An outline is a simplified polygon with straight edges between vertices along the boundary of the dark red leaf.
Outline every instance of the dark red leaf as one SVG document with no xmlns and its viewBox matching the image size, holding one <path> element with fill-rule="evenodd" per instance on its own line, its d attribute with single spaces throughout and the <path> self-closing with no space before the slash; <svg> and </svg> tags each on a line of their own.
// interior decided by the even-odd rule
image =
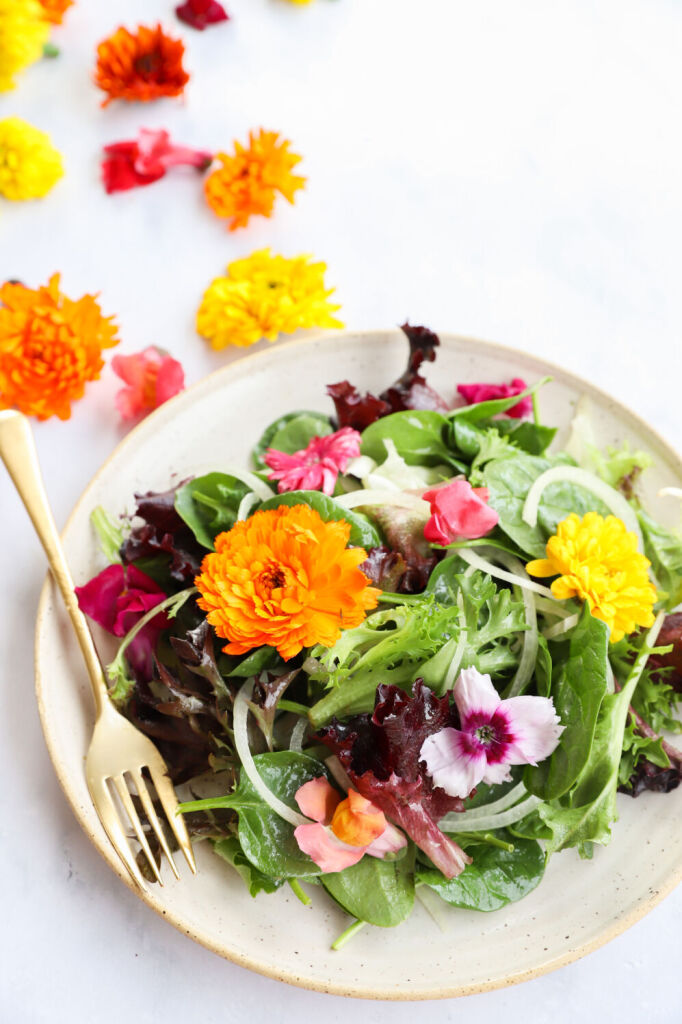
<svg viewBox="0 0 682 1024">
<path fill-rule="evenodd" d="M 385 544 L 370 549 L 367 558 L 359 567 L 371 581 L 374 585 L 385 591 L 396 592 L 407 569 L 407 564 L 401 553 L 393 550 Z"/>
<path fill-rule="evenodd" d="M 121 557 L 125 563 L 161 554 L 170 555 L 169 573 L 173 579 L 184 584 L 192 581 L 197 574 L 205 551 L 199 544 L 191 531 L 175 510 L 174 503 L 177 487 L 164 492 L 149 492 L 143 495 L 136 494 L 137 507 L 135 517 L 144 521 L 134 527 L 121 548 Z"/>
<path fill-rule="evenodd" d="M 361 395 L 356 388 L 347 381 L 344 381 L 327 386 L 327 394 L 334 400 L 339 427 L 349 426 L 361 432 L 372 423 L 393 411 L 390 405 L 371 393 Z"/>
<path fill-rule="evenodd" d="M 673 650 L 665 655 L 652 655 L 649 660 L 649 667 L 673 669 L 665 675 L 665 682 L 671 686 L 677 693 L 682 693 L 682 613 L 678 612 L 667 615 L 657 639 L 657 646 L 664 646 L 673 645 Z"/>
<path fill-rule="evenodd" d="M 401 555 L 405 562 L 406 568 L 399 582 L 398 591 L 402 593 L 419 593 L 424 590 L 430 575 L 443 553 L 432 548 L 424 536 L 425 519 L 413 511 L 393 505 L 371 507 L 371 515 L 381 528 L 391 549 Z"/>
</svg>

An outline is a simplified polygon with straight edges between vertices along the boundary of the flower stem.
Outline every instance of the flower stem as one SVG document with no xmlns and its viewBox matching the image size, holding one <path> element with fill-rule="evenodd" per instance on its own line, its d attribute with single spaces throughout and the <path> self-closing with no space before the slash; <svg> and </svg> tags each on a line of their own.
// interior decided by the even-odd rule
<svg viewBox="0 0 682 1024">
<path fill-rule="evenodd" d="M 358 919 L 343 932 L 338 937 L 332 944 L 331 948 L 338 952 L 351 938 L 367 924 L 366 921 Z"/>
<path fill-rule="evenodd" d="M 281 699 L 277 704 L 277 709 L 280 710 L 292 712 L 300 716 L 307 717 L 310 708 L 299 703 L 285 699 Z"/>
<path fill-rule="evenodd" d="M 308 906 L 312 905 L 312 900 L 302 888 L 298 880 L 294 878 L 289 880 L 289 886 L 294 894 L 300 901 L 303 905 Z"/>
</svg>

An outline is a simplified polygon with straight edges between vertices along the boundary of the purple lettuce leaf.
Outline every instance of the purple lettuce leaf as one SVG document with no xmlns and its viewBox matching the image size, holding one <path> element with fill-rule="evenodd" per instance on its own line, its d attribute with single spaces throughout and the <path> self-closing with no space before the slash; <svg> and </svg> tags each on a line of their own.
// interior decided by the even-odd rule
<svg viewBox="0 0 682 1024">
<path fill-rule="evenodd" d="M 176 512 L 174 504 L 177 486 L 164 492 L 152 492 L 134 495 L 137 503 L 135 518 L 143 521 L 134 526 L 121 548 L 121 556 L 125 564 L 160 555 L 170 556 L 169 572 L 172 579 L 185 585 L 191 582 L 197 574 L 205 551 L 199 544 L 191 530 Z"/>
</svg>

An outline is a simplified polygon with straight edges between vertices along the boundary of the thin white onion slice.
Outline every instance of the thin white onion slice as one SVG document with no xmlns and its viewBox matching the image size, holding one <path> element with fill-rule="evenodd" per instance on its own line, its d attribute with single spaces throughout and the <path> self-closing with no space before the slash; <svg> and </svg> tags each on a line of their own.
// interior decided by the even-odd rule
<svg viewBox="0 0 682 1024">
<path fill-rule="evenodd" d="M 666 497 L 668 496 L 677 498 L 682 500 L 682 488 L 674 487 L 666 487 L 659 490 L 658 495 L 660 497 Z"/>
<path fill-rule="evenodd" d="M 562 619 L 568 618 L 573 613 L 567 609 L 554 597 L 550 600 L 537 596 L 534 599 L 536 608 L 536 612 Z"/>
<path fill-rule="evenodd" d="M 504 795 L 491 803 L 468 810 L 457 815 L 460 820 L 465 814 L 468 821 L 487 818 L 507 810 L 518 802 L 526 793 L 526 788 L 521 781 Z"/>
<path fill-rule="evenodd" d="M 298 753 L 302 753 L 302 743 L 305 732 L 309 724 L 307 718 L 301 717 L 293 727 L 291 735 L 289 749 L 294 752 Z"/>
<path fill-rule="evenodd" d="M 240 467 L 227 466 L 221 468 L 221 472 L 225 473 L 232 476 L 246 484 L 263 501 L 275 496 L 275 491 L 267 484 L 254 474 Z"/>
<path fill-rule="evenodd" d="M 565 618 L 542 632 L 546 639 L 552 639 L 557 637 L 568 631 L 576 626 L 580 619 L 580 613 L 574 613 Z"/>
<path fill-rule="evenodd" d="M 532 593 L 526 589 L 518 587 L 524 606 L 526 621 L 529 628 L 523 634 L 523 647 L 521 657 L 516 672 L 509 688 L 508 698 L 518 696 L 524 689 L 531 677 L 537 660 L 538 642 L 538 630 L 535 600 Z M 510 571 L 520 578 L 526 573 L 523 565 L 518 559 L 506 552 L 495 549 L 491 549 L 490 557 L 498 561 Z"/>
<path fill-rule="evenodd" d="M 332 755 L 325 759 L 325 764 L 328 770 L 341 789 L 346 793 L 352 786 L 352 781 L 336 755 Z"/>
<path fill-rule="evenodd" d="M 622 520 L 627 530 L 636 534 L 640 548 L 644 547 L 641 532 L 635 513 L 623 495 L 590 472 L 581 468 L 572 466 L 556 466 L 542 473 L 534 482 L 527 495 L 522 514 L 524 522 L 533 528 L 537 523 L 537 516 L 542 493 L 549 484 L 566 481 L 582 487 L 592 493 L 602 501 L 613 514 Z"/>
<path fill-rule="evenodd" d="M 456 552 L 466 563 L 474 568 L 500 579 L 548 598 L 554 599 L 550 589 L 534 582 L 530 578 L 514 574 L 498 567 L 491 562 L 477 555 L 473 549 L 465 548 L 457 548 Z"/>
<path fill-rule="evenodd" d="M 245 520 L 248 516 L 252 508 L 261 500 L 258 495 L 252 492 L 244 496 L 239 506 L 237 516 L 237 521 Z"/>
<path fill-rule="evenodd" d="M 385 505 L 390 504 L 404 507 L 421 513 L 427 518 L 430 514 L 430 504 L 419 497 L 405 492 L 376 489 L 365 489 L 347 493 L 334 499 L 337 503 L 345 508 L 350 509 L 360 505 Z"/>
<path fill-rule="evenodd" d="M 471 818 L 467 816 L 473 812 L 454 813 L 446 815 L 438 824 L 441 831 L 451 833 L 489 831 L 507 826 L 520 820 L 539 806 L 543 802 L 539 797 L 531 796 L 510 809 L 499 814 L 486 817 Z"/>
<path fill-rule="evenodd" d="M 247 724 L 249 708 L 248 702 L 252 695 L 254 683 L 253 679 L 249 679 L 241 688 L 235 700 L 233 712 L 233 723 L 235 748 L 243 769 L 252 785 L 264 802 L 281 817 L 295 827 L 309 823 L 310 820 L 297 812 L 282 801 L 273 793 L 268 788 L 259 773 L 249 747 Z"/>
</svg>

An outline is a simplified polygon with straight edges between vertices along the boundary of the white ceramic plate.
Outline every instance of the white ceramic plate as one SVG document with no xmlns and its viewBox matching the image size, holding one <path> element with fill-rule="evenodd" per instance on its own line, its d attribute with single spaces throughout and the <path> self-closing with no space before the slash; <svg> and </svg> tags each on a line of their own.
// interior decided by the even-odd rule
<svg viewBox="0 0 682 1024">
<path fill-rule="evenodd" d="M 341 952 L 330 951 L 330 943 L 350 921 L 319 889 L 312 889 L 313 909 L 303 907 L 286 889 L 251 899 L 237 874 L 201 844 L 197 846 L 198 875 L 154 889 L 146 902 L 180 930 L 230 960 L 277 979 L 330 993 L 387 999 L 434 998 L 466 994 L 519 982 L 570 962 L 619 934 L 655 905 L 682 879 L 682 786 L 673 794 L 618 798 L 620 815 L 611 845 L 584 863 L 573 850 L 553 858 L 541 886 L 525 899 L 493 914 L 449 910 L 451 927 L 444 936 L 418 903 L 409 922 L 395 929 L 364 928 Z M 218 371 L 156 411 L 120 444 L 80 498 L 62 536 L 75 580 L 82 584 L 104 566 L 87 517 L 97 504 L 115 512 L 133 508 L 133 492 L 168 488 L 172 474 L 186 475 L 232 463 L 246 466 L 251 446 L 274 417 L 298 407 L 332 411 L 323 386 L 347 378 L 364 389 L 379 391 L 403 371 L 407 348 L 400 331 L 338 334 L 273 347 Z M 480 380 L 503 381 L 519 375 L 530 382 L 549 373 L 555 380 L 540 393 L 543 421 L 567 427 L 577 399 L 586 392 L 592 401 L 596 433 L 603 445 L 627 440 L 653 453 L 656 465 L 645 474 L 644 489 L 651 512 L 672 525 L 677 503 L 655 497 L 661 486 L 682 484 L 682 462 L 644 422 L 592 386 L 536 358 L 484 342 L 445 335 L 436 363 L 428 368 L 430 380 L 449 400 L 457 383 Z M 69 623 L 52 585 L 47 581 L 41 598 L 36 631 L 37 696 L 46 740 L 59 779 L 83 829 L 121 880 L 134 888 L 103 833 L 86 788 L 82 765 L 94 719 L 89 687 Z"/>
</svg>

